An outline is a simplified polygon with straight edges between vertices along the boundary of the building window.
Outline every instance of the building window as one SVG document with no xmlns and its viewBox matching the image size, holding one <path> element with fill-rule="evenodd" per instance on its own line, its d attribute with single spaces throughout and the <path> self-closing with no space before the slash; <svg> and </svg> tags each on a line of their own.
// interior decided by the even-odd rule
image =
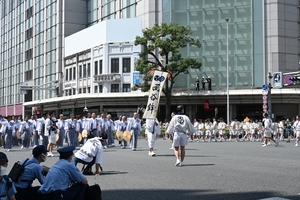
<svg viewBox="0 0 300 200">
<path fill-rule="evenodd" d="M 94 75 L 98 75 L 98 61 L 95 61 L 94 64 Z"/>
<path fill-rule="evenodd" d="M 111 87 L 111 92 L 119 92 L 119 84 L 112 84 Z"/>
<path fill-rule="evenodd" d="M 90 67 L 90 63 L 88 63 L 87 70 L 87 76 L 90 77 L 90 70 L 91 72 Z"/>
<path fill-rule="evenodd" d="M 130 84 L 123 84 L 123 92 L 130 92 L 131 91 Z"/>
<path fill-rule="evenodd" d="M 98 93 L 98 86 L 94 86 L 94 93 Z"/>
<path fill-rule="evenodd" d="M 87 93 L 90 93 L 90 87 L 87 88 Z"/>
<path fill-rule="evenodd" d="M 79 69 L 79 78 L 82 78 L 82 66 L 80 64 Z"/>
<path fill-rule="evenodd" d="M 86 93 L 86 88 L 83 88 L 83 93 Z"/>
<path fill-rule="evenodd" d="M 69 73 L 69 80 L 72 80 L 72 68 L 68 69 L 70 70 Z"/>
<path fill-rule="evenodd" d="M 99 63 L 99 74 L 102 74 L 103 73 L 102 64 L 102 60 L 100 60 Z"/>
<path fill-rule="evenodd" d="M 82 93 L 82 89 L 80 87 L 79 92 L 80 95 Z"/>
<path fill-rule="evenodd" d="M 119 73 L 119 58 L 114 58 L 112 59 L 111 60 L 111 73 Z"/>
<path fill-rule="evenodd" d="M 131 59 L 129 58 L 123 58 L 122 66 L 123 68 L 123 73 L 130 73 L 131 69 L 130 70 L 131 63 Z"/>
<path fill-rule="evenodd" d="M 26 10 L 26 19 L 28 19 L 32 17 L 33 15 L 33 6 L 31 7 L 30 8 Z"/>
<path fill-rule="evenodd" d="M 76 69 L 77 68 L 73 67 L 73 80 L 76 80 Z"/>
<path fill-rule="evenodd" d="M 87 73 L 86 64 L 84 64 L 83 67 L 83 78 L 86 78 Z"/>
<path fill-rule="evenodd" d="M 103 86 L 101 85 L 99 85 L 99 93 L 103 93 Z"/>
<path fill-rule="evenodd" d="M 30 49 L 26 51 L 25 54 L 25 60 L 29 60 L 32 59 L 33 55 L 33 51 L 34 50 Z"/>
<path fill-rule="evenodd" d="M 67 82 L 69 77 L 68 74 L 69 70 L 67 68 L 66 70 L 65 73 L 66 71 L 65 79 Z"/>
<path fill-rule="evenodd" d="M 25 74 L 25 81 L 32 80 L 33 77 L 32 76 L 33 72 L 32 74 L 32 70 L 28 70 L 30 71 L 26 71 Z"/>
<path fill-rule="evenodd" d="M 31 29 L 26 30 L 25 35 L 25 39 L 27 40 L 31 38 L 32 38 L 33 34 L 33 28 L 29 28 Z"/>
<path fill-rule="evenodd" d="M 76 89 L 75 88 L 71 89 L 73 90 L 73 95 L 77 94 L 76 93 Z"/>
</svg>

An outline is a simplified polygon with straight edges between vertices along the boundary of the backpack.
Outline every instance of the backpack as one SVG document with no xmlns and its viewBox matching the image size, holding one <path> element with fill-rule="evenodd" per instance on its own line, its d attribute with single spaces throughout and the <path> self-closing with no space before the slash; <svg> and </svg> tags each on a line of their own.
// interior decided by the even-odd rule
<svg viewBox="0 0 300 200">
<path fill-rule="evenodd" d="M 91 186 L 87 185 L 86 187 L 84 196 L 84 200 L 102 200 L 101 193 L 101 189 L 99 185 L 97 184 Z"/>
<path fill-rule="evenodd" d="M 25 165 L 26 163 L 29 159 L 28 157 L 22 165 L 21 165 L 19 161 L 16 162 L 13 166 L 11 170 L 8 175 L 9 178 L 14 182 L 18 182 L 20 177 L 23 173 L 25 169 Z"/>
</svg>

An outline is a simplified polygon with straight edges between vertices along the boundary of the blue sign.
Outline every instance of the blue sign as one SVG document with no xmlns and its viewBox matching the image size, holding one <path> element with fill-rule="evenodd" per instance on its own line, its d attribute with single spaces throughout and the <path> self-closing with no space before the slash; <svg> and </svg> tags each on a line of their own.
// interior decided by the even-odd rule
<svg viewBox="0 0 300 200">
<path fill-rule="evenodd" d="M 268 85 L 264 84 L 262 87 L 262 90 L 268 90 Z"/>
<path fill-rule="evenodd" d="M 140 83 L 140 72 L 138 71 L 134 71 L 133 74 L 133 84 L 136 85 Z"/>
</svg>

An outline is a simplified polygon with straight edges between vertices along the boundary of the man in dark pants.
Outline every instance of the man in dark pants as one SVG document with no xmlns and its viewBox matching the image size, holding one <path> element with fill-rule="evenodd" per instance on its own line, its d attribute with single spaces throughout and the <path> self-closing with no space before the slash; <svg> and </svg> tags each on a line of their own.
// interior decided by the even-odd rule
<svg viewBox="0 0 300 200">
<path fill-rule="evenodd" d="M 71 200 L 84 200 L 85 191 L 88 185 L 88 181 L 84 175 L 79 171 L 71 161 L 73 156 L 73 150 L 76 148 L 72 146 L 68 146 L 56 150 L 60 153 L 60 157 L 59 161 L 54 164 L 50 169 L 46 177 L 44 184 L 40 188 L 38 192 L 42 194 L 43 198 L 40 199 L 62 200 L 66 199 Z"/>
<path fill-rule="evenodd" d="M 35 179 L 39 179 L 38 180 L 41 185 L 45 182 L 45 178 L 42 174 L 42 168 L 40 165 L 41 162 L 45 162 L 47 158 L 47 151 L 44 145 L 38 145 L 32 150 L 33 158 L 28 160 L 29 159 L 25 159 L 21 162 L 21 166 L 25 161 L 25 168 L 23 173 L 20 177 L 20 178 L 19 182 L 14 182 L 17 192 L 15 195 L 16 199 L 28 200 L 32 200 L 39 199 L 37 196 L 37 191 L 39 190 L 40 186 L 38 186 L 32 187 L 32 184 Z"/>
</svg>

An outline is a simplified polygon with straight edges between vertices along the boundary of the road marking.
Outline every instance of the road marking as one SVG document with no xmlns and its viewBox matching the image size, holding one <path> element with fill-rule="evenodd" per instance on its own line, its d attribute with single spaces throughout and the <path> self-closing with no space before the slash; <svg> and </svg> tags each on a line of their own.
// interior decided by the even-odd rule
<svg viewBox="0 0 300 200">
<path fill-rule="evenodd" d="M 270 197 L 272 198 L 259 199 L 262 200 L 289 200 L 289 199 L 277 197 Z"/>
</svg>

